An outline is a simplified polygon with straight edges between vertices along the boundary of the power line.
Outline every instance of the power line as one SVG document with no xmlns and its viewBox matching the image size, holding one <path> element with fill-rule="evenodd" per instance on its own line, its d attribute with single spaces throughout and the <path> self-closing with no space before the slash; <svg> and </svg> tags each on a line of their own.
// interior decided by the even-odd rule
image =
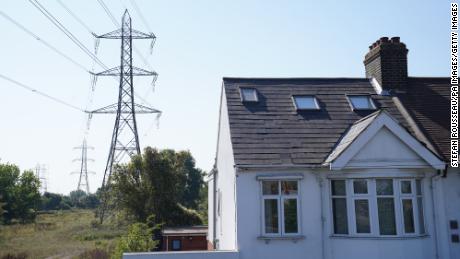
<svg viewBox="0 0 460 259">
<path fill-rule="evenodd" d="M 42 5 L 36 0 L 29 0 L 29 2 L 33 5 L 49 20 L 62 32 L 78 46 L 81 50 L 102 67 L 102 68 L 107 70 L 109 68 L 101 61 L 90 51 L 85 47 L 81 41 L 80 41 L 67 29 Z M 145 99 L 141 97 L 136 93 L 133 94 L 140 99 L 144 104 L 151 105 Z M 85 71 L 89 71 L 86 68 L 85 69 Z"/>
<path fill-rule="evenodd" d="M 135 0 L 130 0 L 130 2 L 138 14 L 144 24 L 150 33 L 152 31 L 150 27 L 142 13 L 141 10 L 136 3 Z"/>
<path fill-rule="evenodd" d="M 91 58 L 96 61 L 99 65 L 105 69 L 107 69 L 107 67 L 90 51 L 82 44 L 80 40 L 76 37 L 60 23 L 58 19 L 57 19 L 42 5 L 36 0 L 29 0 L 29 2 L 33 5 L 49 20 L 62 32 L 70 39 L 84 52 Z"/>
<path fill-rule="evenodd" d="M 120 27 L 119 23 L 118 22 L 104 2 L 103 0 L 97 0 L 99 4 L 104 10 L 105 12 L 109 17 L 116 27 Z"/>
<path fill-rule="evenodd" d="M 6 14 L 4 12 L 0 11 L 0 15 L 2 16 L 16 26 L 40 42 L 53 51 L 66 59 L 86 72 L 90 72 L 84 66 L 73 59 L 64 53 L 59 50 L 55 47 L 41 38 L 36 34 L 35 34 L 24 26 Z"/>
<path fill-rule="evenodd" d="M 79 23 L 85 28 L 87 29 L 90 34 L 94 34 L 92 30 L 77 16 L 60 0 L 57 0 L 57 1 L 61 6 L 62 7 L 66 10 L 66 12 L 70 15 Z"/>
<path fill-rule="evenodd" d="M 14 84 L 32 92 L 36 94 L 49 99 L 53 101 L 61 104 L 71 108 L 82 112 L 86 112 L 86 111 L 76 106 L 66 102 L 62 100 L 45 93 L 29 86 L 19 82 L 4 75 L 0 74 L 0 78 L 1 78 Z"/>
</svg>

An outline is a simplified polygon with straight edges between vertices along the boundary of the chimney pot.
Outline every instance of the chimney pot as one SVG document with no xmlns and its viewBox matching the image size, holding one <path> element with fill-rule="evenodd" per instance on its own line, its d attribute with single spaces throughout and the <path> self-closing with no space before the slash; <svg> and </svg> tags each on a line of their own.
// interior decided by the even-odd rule
<svg viewBox="0 0 460 259">
<path fill-rule="evenodd" d="M 400 43 L 400 37 L 392 37 L 391 40 L 392 43 Z"/>
<path fill-rule="evenodd" d="M 378 46 L 378 42 L 374 42 L 372 46 L 373 46 L 373 48 L 377 47 Z"/>
<path fill-rule="evenodd" d="M 390 41 L 389 40 L 389 38 L 387 37 L 381 37 L 380 40 L 381 43 L 386 42 Z"/>
</svg>

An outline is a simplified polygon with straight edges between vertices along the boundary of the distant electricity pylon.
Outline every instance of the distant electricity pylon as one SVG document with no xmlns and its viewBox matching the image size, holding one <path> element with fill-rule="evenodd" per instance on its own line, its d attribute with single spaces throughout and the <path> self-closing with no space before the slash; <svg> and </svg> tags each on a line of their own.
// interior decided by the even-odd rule
<svg viewBox="0 0 460 259">
<path fill-rule="evenodd" d="M 88 171 L 87 161 L 95 161 L 92 159 L 87 157 L 87 150 L 89 149 L 93 150 L 94 148 L 90 146 L 87 145 L 87 142 L 85 137 L 81 146 L 74 147 L 74 149 L 82 150 L 81 151 L 81 157 L 75 159 L 72 161 L 78 161 L 80 164 L 80 170 L 78 171 L 73 172 L 70 174 L 79 174 L 79 178 L 78 183 L 77 190 L 81 190 L 85 188 L 86 193 L 90 194 L 90 188 L 89 184 L 88 175 L 89 173 L 93 174 L 96 172 Z"/>
<path fill-rule="evenodd" d="M 153 71 L 149 71 L 139 68 L 133 66 L 133 62 L 132 52 L 133 48 L 132 43 L 133 39 L 148 39 L 152 40 L 152 45 L 156 38 L 153 33 L 145 33 L 132 29 L 131 17 L 126 9 L 122 17 L 121 28 L 111 32 L 101 35 L 95 37 L 98 39 L 121 39 L 121 61 L 120 66 L 101 72 L 93 74 L 96 76 L 115 76 L 119 77 L 119 87 L 118 102 L 114 104 L 92 111 L 91 114 L 116 114 L 116 117 L 107 161 L 102 184 L 103 197 L 99 216 L 102 224 L 107 204 L 107 195 L 113 170 L 127 155 L 130 157 L 140 154 L 140 149 L 136 118 L 136 114 L 146 114 L 161 113 L 159 110 L 135 103 L 134 98 L 134 93 L 133 76 L 152 76 L 154 82 L 157 77 L 157 73 Z"/>
<path fill-rule="evenodd" d="M 46 165 L 37 163 L 36 167 L 35 168 L 35 174 L 37 179 L 39 179 L 40 183 L 40 192 L 43 193 L 47 192 L 48 185 L 47 178 L 46 173 L 47 175 L 47 169 Z"/>
</svg>

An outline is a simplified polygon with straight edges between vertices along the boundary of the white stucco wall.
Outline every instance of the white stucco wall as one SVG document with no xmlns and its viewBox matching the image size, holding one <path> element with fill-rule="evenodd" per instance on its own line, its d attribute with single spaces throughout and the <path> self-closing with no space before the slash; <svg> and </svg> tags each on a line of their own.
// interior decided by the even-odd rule
<svg viewBox="0 0 460 259">
<path fill-rule="evenodd" d="M 238 173 L 237 181 L 238 221 L 238 245 L 240 253 L 240 259 L 259 258 L 269 259 L 290 258 L 301 258 L 305 259 L 310 258 L 321 258 L 321 229 L 320 198 L 319 186 L 313 174 L 300 171 L 276 172 L 258 171 L 260 172 L 250 172 Z M 256 177 L 258 175 L 266 175 L 267 173 L 278 174 L 300 174 L 305 175 L 303 179 L 299 180 L 301 221 L 300 223 L 301 233 L 305 238 L 295 242 L 292 240 L 272 240 L 268 243 L 264 240 L 258 239 L 262 232 L 262 204 L 260 190 L 260 184 Z"/>
<path fill-rule="evenodd" d="M 326 182 L 331 177 L 335 177 L 339 174 L 351 178 L 359 177 L 359 175 L 378 176 L 399 177 L 406 178 L 419 177 L 423 176 L 422 182 L 424 207 L 424 216 L 427 235 L 411 237 L 368 237 L 337 237 L 332 235 L 333 231 L 331 209 L 331 203 L 329 191 L 329 186 L 325 185 L 323 202 L 326 218 L 326 231 L 327 235 L 325 248 L 326 254 L 326 258 L 337 259 L 360 258 L 386 259 L 390 258 L 413 259 L 431 259 L 436 258 L 436 238 L 433 214 L 433 205 L 431 197 L 432 193 L 430 186 L 430 178 L 436 171 L 432 169 L 350 169 L 339 172 L 328 173 L 328 176 L 323 176 Z"/>
<path fill-rule="evenodd" d="M 195 251 L 173 252 L 172 251 L 168 252 L 142 253 L 123 253 L 123 259 L 238 259 L 238 252 L 234 251 Z"/>
<path fill-rule="evenodd" d="M 451 235 L 456 234 L 460 235 L 460 229 L 451 229 L 449 223 L 452 220 L 456 220 L 460 226 L 460 168 L 448 168 L 446 177 L 439 177 L 434 183 L 436 198 L 436 210 L 437 214 L 439 247 L 441 247 L 441 258 L 454 259 L 460 258 L 460 243 L 453 243 L 451 240 Z"/>
<path fill-rule="evenodd" d="M 252 258 L 300 258 L 304 259 L 311 258 L 326 258 L 330 259 L 361 258 L 366 259 L 370 258 L 385 259 L 391 258 L 412 259 L 429 259 L 436 258 L 436 247 L 434 235 L 434 231 L 430 185 L 430 177 L 435 171 L 431 169 L 391 169 L 391 171 L 379 169 L 363 170 L 354 169 L 350 171 L 332 172 L 326 169 L 307 169 L 303 170 L 271 171 L 246 171 L 237 173 L 238 229 L 238 246 L 241 259 Z M 419 237 L 402 238 L 398 237 L 390 238 L 372 238 L 336 237 L 332 236 L 332 222 L 328 178 L 340 174 L 345 177 L 348 173 L 357 174 L 366 174 L 370 176 L 388 173 L 389 176 L 395 177 L 399 175 L 407 177 L 426 175 L 423 181 L 425 213 L 425 219 L 428 235 Z M 290 175 L 303 174 L 303 179 L 299 181 L 301 219 L 300 224 L 304 238 L 295 242 L 291 240 L 272 240 L 268 243 L 264 240 L 258 239 L 262 232 L 262 205 L 259 182 L 255 176 L 268 174 L 279 175 Z M 322 208 L 324 216 L 324 229 L 321 223 L 321 212 Z M 320 181 L 324 186 L 320 189 Z M 324 244 L 321 242 L 324 236 Z"/>
<path fill-rule="evenodd" d="M 221 215 L 216 217 L 216 237 L 218 240 L 218 245 L 217 249 L 222 250 L 233 250 L 237 249 L 236 244 L 236 214 L 235 191 L 235 175 L 233 153 L 231 142 L 229 123 L 226 99 L 224 90 L 222 90 L 219 129 L 217 156 L 216 167 L 217 165 L 217 176 L 215 177 L 217 185 L 217 192 L 220 193 L 221 199 L 220 205 L 221 207 Z M 217 200 L 216 207 L 219 203 L 219 195 L 217 195 Z"/>
</svg>

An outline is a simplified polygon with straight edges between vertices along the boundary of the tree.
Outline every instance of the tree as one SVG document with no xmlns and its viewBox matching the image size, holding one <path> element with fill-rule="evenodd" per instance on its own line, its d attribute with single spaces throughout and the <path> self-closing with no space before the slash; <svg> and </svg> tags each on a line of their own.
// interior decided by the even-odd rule
<svg viewBox="0 0 460 259">
<path fill-rule="evenodd" d="M 185 176 L 185 183 L 178 187 L 183 191 L 179 201 L 182 204 L 187 208 L 198 209 L 200 198 L 200 191 L 203 187 L 204 183 L 203 178 L 204 172 L 196 167 L 194 159 L 189 151 L 182 151 L 177 154 L 178 165 L 181 171 L 181 175 Z"/>
<path fill-rule="evenodd" d="M 54 193 L 45 192 L 41 199 L 41 209 L 44 210 L 57 210 L 61 209 L 62 195 Z"/>
<path fill-rule="evenodd" d="M 37 210 L 38 210 L 40 203 L 40 195 L 39 191 L 40 183 L 39 179 L 36 177 L 32 171 L 26 171 L 20 175 L 18 184 L 16 186 L 14 194 L 15 196 L 15 203 L 11 206 L 14 217 L 18 219 L 23 223 L 32 221 L 35 219 Z"/>
<path fill-rule="evenodd" d="M 80 190 L 74 190 L 76 191 L 71 191 L 69 195 L 70 201 L 73 206 L 79 208 L 83 208 L 83 200 L 86 195 L 86 194 L 84 191 Z"/>
<path fill-rule="evenodd" d="M 185 208 L 181 203 L 185 201 L 184 196 L 186 192 L 193 196 L 187 204 L 193 204 L 198 201 L 194 201 L 195 190 L 197 182 L 202 183 L 201 179 L 198 180 L 193 177 L 201 176 L 201 170 L 195 168 L 194 160 L 189 152 L 181 152 L 177 153 L 173 150 L 159 150 L 147 147 L 142 156 L 134 157 L 128 165 L 118 167 L 114 172 L 112 179 L 110 196 L 115 207 L 124 210 L 134 217 L 138 222 L 145 222 L 148 216 L 154 214 L 157 222 L 171 226 L 201 224 L 202 222 L 197 213 L 192 210 Z"/>
<path fill-rule="evenodd" d="M 5 203 L 3 207 L 5 211 L 3 214 L 3 220 L 8 224 L 13 218 L 11 205 L 13 205 L 15 197 L 14 198 L 15 187 L 19 177 L 20 171 L 18 167 L 14 165 L 8 164 L 0 164 L 0 195 L 2 198 L 2 202 Z"/>
<path fill-rule="evenodd" d="M 2 207 L 6 212 L 3 213 L 3 220 L 7 223 L 11 222 L 11 220 L 16 219 L 20 220 L 21 222 L 25 222 L 34 220 L 40 204 L 40 196 L 39 189 L 40 183 L 39 181 L 32 171 L 26 171 L 21 174 L 19 169 L 17 166 L 9 164 L 0 164 L 0 194 L 3 203 L 7 203 Z"/>
</svg>

